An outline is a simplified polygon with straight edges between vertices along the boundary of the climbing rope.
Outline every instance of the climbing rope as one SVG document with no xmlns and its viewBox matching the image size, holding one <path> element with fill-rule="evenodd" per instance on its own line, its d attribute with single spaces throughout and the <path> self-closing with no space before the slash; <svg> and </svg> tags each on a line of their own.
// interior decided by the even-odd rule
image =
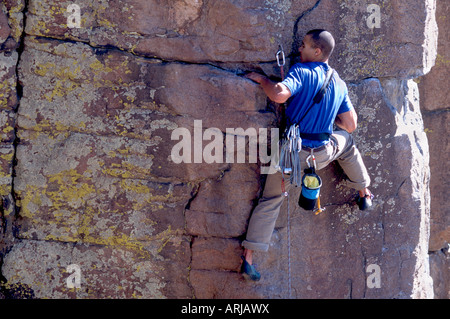
<svg viewBox="0 0 450 319">
<path fill-rule="evenodd" d="M 285 179 L 284 174 L 290 173 L 290 183 L 299 186 L 301 183 L 301 165 L 300 161 L 301 141 L 299 126 L 297 125 L 292 125 L 287 132 L 286 136 L 282 140 L 280 150 L 280 161 L 279 165 L 282 173 L 282 180 L 281 184 L 282 196 L 285 196 L 287 200 L 287 222 L 288 268 L 288 290 L 289 300 L 291 297 L 291 249 L 290 226 L 290 218 L 289 195 L 285 188 L 284 181 Z"/>
<path fill-rule="evenodd" d="M 292 181 L 293 167 L 296 174 L 297 172 L 296 164 L 300 164 L 300 162 L 297 163 L 297 159 L 290 156 L 293 150 L 297 150 L 299 145 L 301 151 L 301 139 L 299 144 L 296 137 L 300 138 L 300 133 L 298 129 L 298 135 L 295 128 L 292 128 L 288 133 L 284 142 L 281 142 L 279 170 L 281 170 L 282 178 L 281 186 L 282 196 L 285 196 L 287 201 L 287 224 L 288 268 L 288 298 L 291 299 L 291 257 L 290 222 L 290 218 L 289 195 L 285 188 L 285 182 L 284 174 L 291 173 L 291 183 Z M 279 48 L 276 54 L 277 64 L 280 68 L 281 79 L 284 80 L 284 76 L 285 54 L 282 45 L 279 45 Z M 295 178 L 295 182 L 297 182 L 297 178 Z"/>
<path fill-rule="evenodd" d="M 291 299 L 291 261 L 290 263 L 291 257 L 291 252 L 290 233 L 290 216 L 289 203 L 289 199 L 287 196 L 287 227 L 288 247 L 288 299 Z"/>
</svg>

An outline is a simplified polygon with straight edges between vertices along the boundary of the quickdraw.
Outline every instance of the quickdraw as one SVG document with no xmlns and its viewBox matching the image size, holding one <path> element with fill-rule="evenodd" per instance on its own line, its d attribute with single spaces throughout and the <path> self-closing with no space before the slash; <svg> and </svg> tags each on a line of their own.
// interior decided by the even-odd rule
<svg viewBox="0 0 450 319">
<path fill-rule="evenodd" d="M 286 61 L 285 60 L 285 56 L 283 48 L 281 44 L 280 43 L 279 48 L 276 54 L 277 64 L 280 67 L 281 79 L 284 80 L 284 66 Z M 281 61 L 280 59 L 281 56 Z"/>
<path fill-rule="evenodd" d="M 300 156 L 302 140 L 300 136 L 300 131 L 298 125 L 292 125 L 286 133 L 280 142 L 280 155 L 279 170 L 280 168 L 284 180 L 284 174 L 290 174 L 290 182 L 297 186 L 301 186 L 301 169 Z"/>
</svg>

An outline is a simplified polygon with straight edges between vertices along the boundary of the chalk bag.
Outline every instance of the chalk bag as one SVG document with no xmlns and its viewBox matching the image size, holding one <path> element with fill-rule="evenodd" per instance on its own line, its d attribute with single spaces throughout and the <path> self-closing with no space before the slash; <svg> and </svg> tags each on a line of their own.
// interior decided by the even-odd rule
<svg viewBox="0 0 450 319">
<path fill-rule="evenodd" d="M 302 179 L 302 185 L 301 192 L 298 203 L 300 207 L 306 210 L 313 210 L 316 204 L 318 198 L 320 194 L 320 189 L 322 185 L 322 180 L 318 175 L 313 172 L 309 173 L 305 173 Z"/>
</svg>

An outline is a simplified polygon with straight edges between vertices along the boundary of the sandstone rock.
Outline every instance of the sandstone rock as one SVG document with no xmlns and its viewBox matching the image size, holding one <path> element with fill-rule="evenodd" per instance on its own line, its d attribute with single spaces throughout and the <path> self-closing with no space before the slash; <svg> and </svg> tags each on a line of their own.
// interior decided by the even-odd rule
<svg viewBox="0 0 450 319">
<path fill-rule="evenodd" d="M 16 108 L 18 103 L 17 94 L 16 90 L 17 82 L 15 71 L 16 65 L 18 61 L 18 56 L 17 52 L 0 52 L 0 90 L 1 94 L 0 99 L 0 109 L 7 111 L 14 111 Z M 3 129 L 7 129 L 4 126 Z"/>
<path fill-rule="evenodd" d="M 73 1 L 11 1 L 4 2 L 10 32 L 0 55 L 0 123 L 2 128 L 0 150 L 2 196 L 0 258 L 3 297 L 24 298 L 433 298 L 428 252 L 430 202 L 428 142 L 423 129 L 436 119 L 425 118 L 425 127 L 419 109 L 419 89 L 413 78 L 428 72 L 434 62 L 436 50 L 434 1 L 380 1 L 380 27 L 371 26 L 368 1 L 217 1 L 176 0 L 164 5 L 158 1 L 78 1 L 80 27 L 69 27 L 68 18 L 78 20 L 68 8 Z M 338 44 L 331 63 L 347 82 L 361 124 L 354 135 L 373 181 L 371 188 L 376 195 L 372 211 L 360 212 L 354 203 L 355 192 L 344 187 L 343 171 L 335 163 L 319 173 L 324 181 L 321 201 L 327 211 L 317 216 L 297 208 L 299 189 L 294 189 L 283 207 L 267 254 L 256 253 L 254 259 L 264 278 L 260 283 L 248 283 L 238 274 L 242 240 L 251 211 L 257 201 L 263 181 L 259 163 L 231 161 L 205 161 L 205 147 L 211 147 L 213 134 L 217 153 L 239 155 L 225 143 L 228 137 L 244 137 L 244 130 L 274 127 L 276 118 L 261 88 L 240 75 L 246 70 L 258 70 L 279 77 L 274 54 L 282 43 L 290 63 L 294 63 L 299 38 L 310 28 L 326 27 L 335 35 Z M 178 164 L 172 150 L 181 141 L 173 134 L 185 132 L 189 160 Z M 77 264 L 81 271 L 81 288 L 69 288 L 67 265 Z M 431 268 L 441 290 L 446 277 L 437 275 L 444 264 L 440 255 Z M 227 128 L 243 128 L 228 133 Z"/>
<path fill-rule="evenodd" d="M 192 269 L 205 270 L 222 270 L 235 271 L 239 270 L 240 264 L 241 263 L 240 254 L 242 251 L 239 241 L 235 239 L 213 238 L 206 238 L 198 237 L 194 239 L 192 246 Z"/>
<path fill-rule="evenodd" d="M 450 186 L 448 180 L 449 175 L 446 169 L 446 161 L 442 161 L 447 155 L 450 150 L 447 134 L 450 117 L 448 111 L 439 112 L 424 113 L 424 121 L 428 138 L 430 142 L 430 153 L 431 181 L 430 188 L 432 196 L 431 201 L 431 226 L 430 251 L 436 251 L 446 247 L 450 240 L 450 218 L 447 212 L 446 197 L 445 189 Z"/>
<path fill-rule="evenodd" d="M 184 227 L 183 210 L 190 197 L 191 187 L 182 183 L 161 183 L 149 181 L 145 174 L 147 168 L 138 169 L 139 165 L 152 162 L 145 159 L 141 160 L 132 153 L 118 151 L 124 140 L 114 142 L 112 138 L 104 139 L 75 133 L 53 137 L 43 134 L 38 136 L 28 135 L 26 130 L 21 138 L 27 145 L 23 144 L 18 147 L 17 152 L 18 165 L 15 170 L 18 174 L 15 184 L 15 191 L 17 195 L 17 204 L 21 209 L 18 237 L 24 238 L 48 240 L 52 239 L 67 242 L 82 242 L 108 245 L 116 243 L 141 248 L 141 241 L 153 241 L 155 251 L 163 248 L 167 240 L 178 240 Z"/>
<path fill-rule="evenodd" d="M 159 272 L 167 273 L 169 268 L 159 261 L 144 259 L 138 253 L 128 247 L 92 246 L 85 244 L 58 243 L 43 241 L 25 241 L 15 245 L 13 249 L 8 255 L 4 262 L 3 274 L 11 280 L 7 284 L 11 286 L 18 281 L 24 287 L 31 287 L 35 298 L 41 298 L 51 296 L 55 298 L 164 298 L 163 289 L 170 289 L 171 283 L 166 283 Z M 73 271 L 68 271 L 68 265 L 77 265 L 80 270 L 80 282 L 82 289 L 78 289 L 67 284 Z M 185 283 L 185 290 L 179 282 L 177 296 L 189 297 L 189 289 Z M 174 278 L 185 275 L 175 274 Z M 126 263 L 130 267 L 122 267 Z M 183 271 L 183 266 L 177 269 Z"/>
<path fill-rule="evenodd" d="M 449 75 L 449 70 L 448 66 L 450 59 L 450 55 L 449 51 L 450 43 L 448 31 L 449 23 L 445 16 L 450 10 L 449 4 L 438 0 L 436 19 L 439 26 L 439 41 L 437 58 L 435 67 L 425 76 L 419 78 L 419 84 L 421 103 L 421 108 L 423 112 L 424 122 L 430 146 L 431 185 L 430 186 L 432 195 L 431 202 L 431 228 L 430 251 L 437 251 L 445 247 L 450 241 L 449 227 L 450 221 L 447 213 L 445 190 L 448 186 L 448 171 L 446 161 L 441 161 L 449 151 L 448 130 L 449 110 L 450 106 L 445 93 L 448 89 L 445 85 L 445 80 Z"/>
<path fill-rule="evenodd" d="M 195 295 L 200 299 L 240 299 L 245 293 L 245 297 L 253 299 L 260 298 L 262 297 L 258 294 L 252 293 L 252 289 L 249 289 L 249 284 L 242 279 L 242 276 L 236 273 L 219 271 L 195 270 L 190 271 L 190 278 L 194 288 Z"/>
<path fill-rule="evenodd" d="M 242 1 L 176 1 L 170 5 L 162 6 L 154 1 L 146 2 L 134 1 L 123 4 L 119 1 L 110 2 L 100 1 L 95 3 L 78 2 L 83 22 L 80 28 L 67 29 L 68 1 L 61 2 L 56 5 L 47 1 L 30 1 L 26 31 L 30 35 L 48 36 L 88 41 L 94 45 L 106 46 L 111 45 L 142 55 L 170 60 L 197 62 L 217 61 L 229 62 L 273 61 L 279 44 L 287 48 L 296 47 L 294 31 L 300 31 L 300 35 L 313 28 L 324 27 L 333 31 L 338 38 L 337 62 L 346 78 L 356 79 L 371 76 L 418 76 L 429 70 L 433 64 L 435 39 L 426 38 L 437 29 L 433 19 L 434 1 L 428 0 L 415 5 L 398 1 L 391 3 L 385 0 L 382 4 L 381 24 L 379 28 L 369 28 L 367 21 L 371 19 L 366 1 L 356 3 L 345 1 L 309 1 L 295 2 L 282 0 L 269 3 L 259 0 L 250 2 Z M 410 24 L 411 19 L 418 19 L 425 24 Z M 425 47 L 427 59 L 421 59 Z"/>
<path fill-rule="evenodd" d="M 225 172 L 218 180 L 209 180 L 200 184 L 199 189 L 195 197 L 190 203 L 189 209 L 186 210 L 186 229 L 189 234 L 197 236 L 239 237 L 245 233 L 246 229 L 246 222 L 253 204 L 253 200 L 258 190 L 258 176 L 256 170 L 244 164 L 237 164 L 232 166 L 230 170 Z M 237 189 L 238 184 L 241 188 L 238 192 Z"/>
<path fill-rule="evenodd" d="M 449 254 L 448 248 L 444 249 L 430 253 L 430 270 L 433 280 L 435 295 L 435 299 L 448 299 L 450 296 L 448 288 L 449 278 Z"/>
<path fill-rule="evenodd" d="M 8 20 L 6 14 L 2 11 L 0 11 L 0 44 L 2 44 L 6 41 L 9 36 L 11 32 L 11 30 L 8 24 Z"/>
<path fill-rule="evenodd" d="M 13 191 L 13 183 L 14 173 L 13 169 L 15 154 L 14 144 L 15 140 L 16 109 L 18 105 L 17 91 L 17 80 L 15 72 L 16 66 L 18 62 L 18 56 L 17 52 L 0 52 L 0 198 L 1 202 L 0 207 L 0 263 L 4 253 L 10 246 L 14 238 L 13 233 L 13 220 L 15 211 L 15 207 Z"/>
<path fill-rule="evenodd" d="M 421 121 L 417 103 L 413 99 L 393 108 L 393 102 L 385 97 L 389 96 L 382 84 L 374 78 L 349 87 L 362 126 L 354 134 L 373 181 L 371 189 L 376 196 L 372 211 L 360 212 L 354 202 L 355 192 L 343 187 L 342 172 L 336 164 L 318 172 L 324 182 L 321 191 L 321 203 L 327 210 L 318 216 L 297 207 L 299 188 L 292 191 L 289 198 L 290 213 L 292 298 L 406 298 L 413 297 L 432 298 L 432 290 L 427 261 L 427 228 L 420 226 L 428 223 L 427 198 L 427 153 L 421 154 L 415 145 L 427 145 L 420 127 L 414 121 Z M 284 293 L 279 293 L 280 298 L 287 298 L 288 249 L 287 244 L 287 203 L 285 203 L 277 225 L 278 231 L 274 233 L 269 254 L 257 254 L 256 261 L 262 269 L 262 276 L 278 282 L 283 282 Z M 371 272 L 369 265 L 379 266 L 381 284 L 379 288 L 367 285 Z M 398 81 L 391 90 L 416 90 L 413 85 Z M 264 296 L 271 294 L 262 284 L 254 289 Z M 411 119 L 405 123 L 400 123 L 403 118 Z M 420 138 L 421 142 L 416 144 L 416 138 Z M 411 194 L 417 195 L 412 201 Z M 415 172 L 412 176 L 411 169 Z"/>
<path fill-rule="evenodd" d="M 299 189 L 291 190 L 290 199 L 291 272 L 292 292 L 288 294 L 288 286 L 287 203 L 283 206 L 268 253 L 256 253 L 255 258 L 264 279 L 264 284 L 259 283 L 247 286 L 244 297 L 273 298 L 429 298 L 433 296 L 427 258 L 427 228 L 422 226 L 427 224 L 428 182 L 428 156 L 415 146 L 427 144 L 420 124 L 420 115 L 416 98 L 417 88 L 412 81 L 381 82 L 371 78 L 349 88 L 362 125 L 354 135 L 373 180 L 372 191 L 376 194 L 374 209 L 368 212 L 360 212 L 353 202 L 355 193 L 343 186 L 342 170 L 335 164 L 319 173 L 324 182 L 322 189 L 322 204 L 327 210 L 318 216 L 297 208 Z M 224 280 L 229 286 L 234 274 L 218 273 L 211 261 L 201 265 L 202 269 L 211 264 L 212 269 L 196 271 L 193 284 L 196 293 L 207 298 L 229 298 L 232 290 L 223 290 Z M 380 272 L 380 287 L 368 286 L 369 276 L 377 265 Z M 202 247 L 209 243 L 210 249 L 204 248 L 209 254 L 214 255 L 216 243 L 203 238 Z M 204 283 L 204 279 L 212 276 L 219 281 L 216 285 Z M 406 100 L 396 98 L 399 92 L 410 97 Z M 209 227 L 203 227 L 211 233 L 216 233 Z M 418 194 L 412 202 L 410 194 Z"/>
<path fill-rule="evenodd" d="M 6 23 L 3 17 L 3 21 L 4 29 L 2 26 L 3 38 L 5 42 L 2 47 L 2 50 L 11 51 L 17 49 L 21 40 L 23 32 L 23 11 L 25 7 L 25 0 L 3 0 L 4 9 L 7 13 L 6 18 Z"/>
<path fill-rule="evenodd" d="M 150 57 L 155 56 L 168 60 L 199 62 L 216 61 L 238 62 L 245 61 L 272 60 L 280 41 L 286 41 L 285 35 L 291 32 L 296 16 L 313 5 L 315 1 L 311 0 L 302 2 L 278 1 L 269 4 L 263 0 L 247 1 L 179 1 L 163 5 L 157 1 L 124 1 L 102 1 L 96 2 L 78 1 L 82 17 L 81 28 L 67 29 L 67 6 L 73 2 L 65 1 L 55 4 L 49 1 L 30 1 L 26 30 L 28 34 L 88 41 L 94 45 L 110 45 Z"/>
<path fill-rule="evenodd" d="M 336 49 L 329 62 L 342 72 L 340 74 L 346 79 L 353 80 L 371 77 L 386 77 L 407 78 L 416 77 L 428 72 L 433 65 L 436 54 L 436 39 L 437 26 L 434 18 L 435 6 L 435 1 L 423 1 L 416 3 L 401 1 L 382 1 L 376 4 L 379 10 L 379 15 L 370 7 L 371 1 L 339 1 L 323 0 L 315 9 L 298 21 L 297 27 L 301 34 L 299 40 L 309 29 L 322 28 L 330 30 L 336 38 Z M 420 19 L 421 23 L 410 23 L 415 19 Z M 330 16 L 330 12 L 337 13 Z M 377 25 L 375 19 L 379 21 Z"/>
<path fill-rule="evenodd" d="M 437 1 L 436 19 L 439 27 L 438 48 L 436 64 L 428 74 L 418 79 L 421 104 L 425 128 L 429 142 L 431 177 L 430 183 L 431 197 L 431 228 L 429 248 L 430 252 L 430 265 L 434 282 L 435 292 L 435 297 L 441 299 L 448 299 L 449 284 L 447 276 L 449 264 L 444 252 L 448 253 L 448 244 L 450 240 L 450 224 L 445 191 L 448 187 L 449 175 L 447 161 L 441 159 L 447 157 L 449 149 L 448 135 L 449 105 L 447 98 L 448 87 L 445 80 L 449 75 L 449 64 L 450 58 L 449 49 L 450 43 L 448 30 L 449 26 L 448 15 L 450 11 L 450 5 L 444 1 Z"/>
</svg>

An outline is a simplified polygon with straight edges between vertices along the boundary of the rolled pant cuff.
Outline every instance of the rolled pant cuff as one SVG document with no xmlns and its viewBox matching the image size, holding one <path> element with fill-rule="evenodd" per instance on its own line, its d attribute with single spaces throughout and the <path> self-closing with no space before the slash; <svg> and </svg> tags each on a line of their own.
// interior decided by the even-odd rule
<svg viewBox="0 0 450 319">
<path fill-rule="evenodd" d="M 349 180 L 347 180 L 345 184 L 348 188 L 352 188 L 358 191 L 360 191 L 370 186 L 370 177 L 369 180 L 364 182 L 358 183 L 353 182 Z"/>
<path fill-rule="evenodd" d="M 269 248 L 269 244 L 264 244 L 260 243 L 250 242 L 246 240 L 245 239 L 242 243 L 242 246 L 245 248 L 250 250 L 257 251 L 267 252 Z"/>
</svg>

